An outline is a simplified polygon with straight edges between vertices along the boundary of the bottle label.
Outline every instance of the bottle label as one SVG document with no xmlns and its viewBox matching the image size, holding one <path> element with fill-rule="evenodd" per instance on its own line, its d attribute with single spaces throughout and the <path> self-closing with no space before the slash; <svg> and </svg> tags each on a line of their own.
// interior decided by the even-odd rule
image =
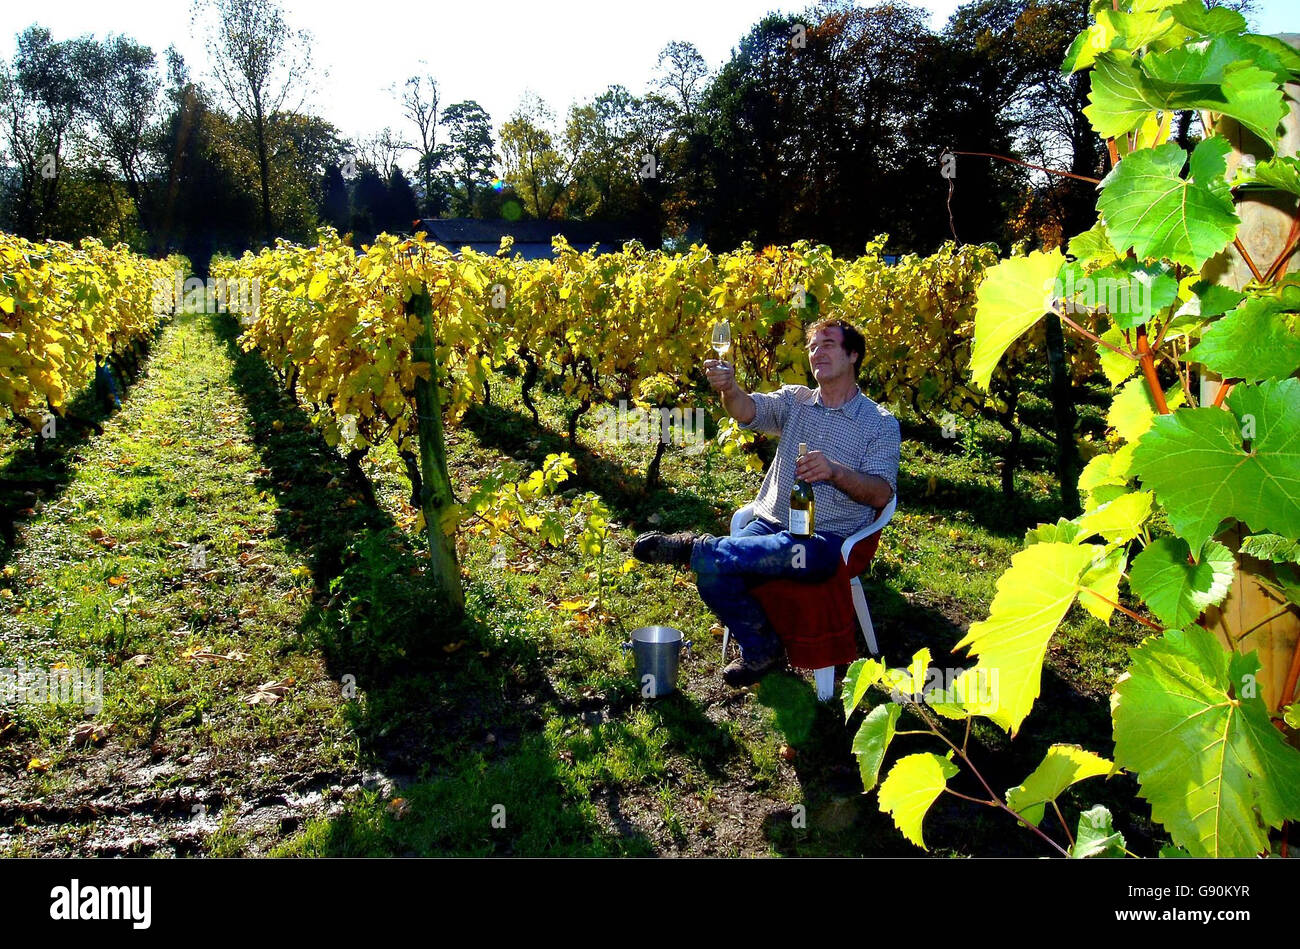
<svg viewBox="0 0 1300 949">
<path fill-rule="evenodd" d="M 805 510 L 790 509 L 790 533 L 796 535 L 809 536 L 811 533 L 809 512 Z"/>
</svg>

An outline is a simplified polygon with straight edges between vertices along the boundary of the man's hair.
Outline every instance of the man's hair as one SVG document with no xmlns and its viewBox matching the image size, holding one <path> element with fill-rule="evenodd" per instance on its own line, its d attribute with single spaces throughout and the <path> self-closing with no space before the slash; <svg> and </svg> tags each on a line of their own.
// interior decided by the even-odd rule
<svg viewBox="0 0 1300 949">
<path fill-rule="evenodd" d="M 810 343 L 817 332 L 830 327 L 837 327 L 842 330 L 844 351 L 853 357 L 854 375 L 856 379 L 860 371 L 861 365 L 865 357 L 865 338 L 859 330 L 846 320 L 839 318 L 822 318 L 806 328 L 805 344 Z"/>
</svg>

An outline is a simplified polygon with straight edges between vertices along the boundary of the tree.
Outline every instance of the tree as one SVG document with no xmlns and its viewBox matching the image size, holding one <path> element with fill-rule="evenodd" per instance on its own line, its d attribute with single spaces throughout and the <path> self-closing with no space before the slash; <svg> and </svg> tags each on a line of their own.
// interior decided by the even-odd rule
<svg viewBox="0 0 1300 949">
<path fill-rule="evenodd" d="M 142 228 L 151 230 L 152 216 L 146 182 L 151 173 L 147 140 L 159 116 L 161 81 L 152 49 L 120 34 L 88 48 L 86 110 L 91 123 L 90 148 L 97 158 L 96 164 L 121 180 L 134 205 Z"/>
<path fill-rule="evenodd" d="M 263 236 L 268 244 L 274 240 L 271 198 L 271 122 L 280 111 L 296 112 L 306 95 L 312 67 L 309 33 L 291 30 L 275 0 L 196 0 L 196 16 L 207 12 L 216 22 L 211 34 L 212 72 L 218 88 L 249 128 L 256 157 L 260 189 Z M 295 104 L 288 105 L 295 96 L 301 96 Z"/>
<path fill-rule="evenodd" d="M 576 157 L 573 151 L 574 141 L 569 141 L 569 155 L 563 155 L 556 147 L 553 131 L 554 115 L 540 98 L 533 94 L 526 94 L 519 106 L 502 128 L 501 142 L 505 171 L 505 180 L 513 186 L 520 196 L 528 213 L 540 219 L 550 218 L 565 208 L 564 199 L 569 188 Z"/>
<path fill-rule="evenodd" d="M 463 192 L 454 196 L 458 214 L 473 215 L 477 195 L 490 184 L 497 156 L 494 152 L 491 120 L 489 115 L 476 101 L 468 100 L 451 104 L 444 112 L 441 122 L 448 129 L 447 162 L 451 179 L 463 188 Z"/>
<path fill-rule="evenodd" d="M 7 145 L 19 167 L 15 215 L 18 232 L 30 238 L 54 235 L 59 212 L 58 204 L 65 155 L 86 112 L 86 91 L 94 41 L 88 38 L 55 42 L 49 30 L 33 25 L 18 36 L 16 56 L 0 87 L 3 96 Z"/>
<path fill-rule="evenodd" d="M 676 113 L 687 123 L 693 119 L 703 95 L 708 76 L 708 66 L 695 45 L 687 42 L 675 41 L 666 45 L 659 53 L 656 74 L 651 86 L 670 103 Z"/>
<path fill-rule="evenodd" d="M 439 117 L 439 90 L 436 80 L 431 76 L 414 75 L 407 79 L 401 99 L 404 115 L 415 125 L 419 135 L 419 145 L 411 147 L 418 153 L 417 170 L 422 187 L 422 209 L 425 216 L 433 216 L 441 211 L 444 203 L 437 185 L 439 169 L 447 158 L 446 149 L 439 146 L 437 140 L 438 127 L 441 123 Z"/>
<path fill-rule="evenodd" d="M 349 203 L 347 186 L 339 167 L 335 165 L 326 170 L 322 187 L 322 199 L 320 207 L 320 216 L 324 222 L 341 232 L 348 230 L 349 224 Z"/>
</svg>

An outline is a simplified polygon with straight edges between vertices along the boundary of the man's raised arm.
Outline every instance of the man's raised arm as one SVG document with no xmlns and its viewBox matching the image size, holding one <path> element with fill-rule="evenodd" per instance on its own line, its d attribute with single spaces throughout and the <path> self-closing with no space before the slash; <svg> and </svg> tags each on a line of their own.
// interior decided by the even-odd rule
<svg viewBox="0 0 1300 949">
<path fill-rule="evenodd" d="M 720 392 L 724 408 L 731 417 L 743 425 L 753 421 L 757 412 L 757 407 L 753 398 L 735 383 L 734 368 L 717 360 L 708 359 L 704 363 L 707 378 L 712 388 Z"/>
</svg>

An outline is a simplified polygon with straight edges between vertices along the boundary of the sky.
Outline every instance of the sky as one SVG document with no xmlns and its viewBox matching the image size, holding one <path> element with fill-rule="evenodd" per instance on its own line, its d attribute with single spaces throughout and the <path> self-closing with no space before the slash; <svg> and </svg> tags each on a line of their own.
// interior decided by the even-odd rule
<svg viewBox="0 0 1300 949">
<path fill-rule="evenodd" d="M 527 90 L 540 95 L 561 119 L 571 102 L 589 100 L 613 83 L 623 84 L 635 93 L 645 92 L 661 48 L 675 39 L 695 43 L 713 71 L 724 63 L 747 30 L 768 11 L 799 12 L 810 4 L 772 0 L 500 0 L 490 3 L 457 2 L 366 3 L 349 0 L 279 0 L 290 25 L 312 33 L 316 89 L 306 107 L 334 123 L 347 138 L 366 137 L 388 126 L 414 139 L 392 89 L 416 72 L 426 72 L 438 79 L 442 105 L 473 98 L 489 112 L 498 130 Z M 57 41 L 86 34 L 123 33 L 161 53 L 169 44 L 178 47 L 195 77 L 202 79 L 207 70 L 207 38 L 192 28 L 189 0 L 53 0 L 39 5 L 8 0 L 0 5 L 0 56 L 13 56 L 16 35 L 34 22 L 49 29 Z M 1259 33 L 1300 32 L 1300 4 L 1295 0 L 1259 0 L 1254 26 Z M 926 0 L 913 4 L 929 11 L 931 28 L 939 30 L 961 0 Z"/>
</svg>

